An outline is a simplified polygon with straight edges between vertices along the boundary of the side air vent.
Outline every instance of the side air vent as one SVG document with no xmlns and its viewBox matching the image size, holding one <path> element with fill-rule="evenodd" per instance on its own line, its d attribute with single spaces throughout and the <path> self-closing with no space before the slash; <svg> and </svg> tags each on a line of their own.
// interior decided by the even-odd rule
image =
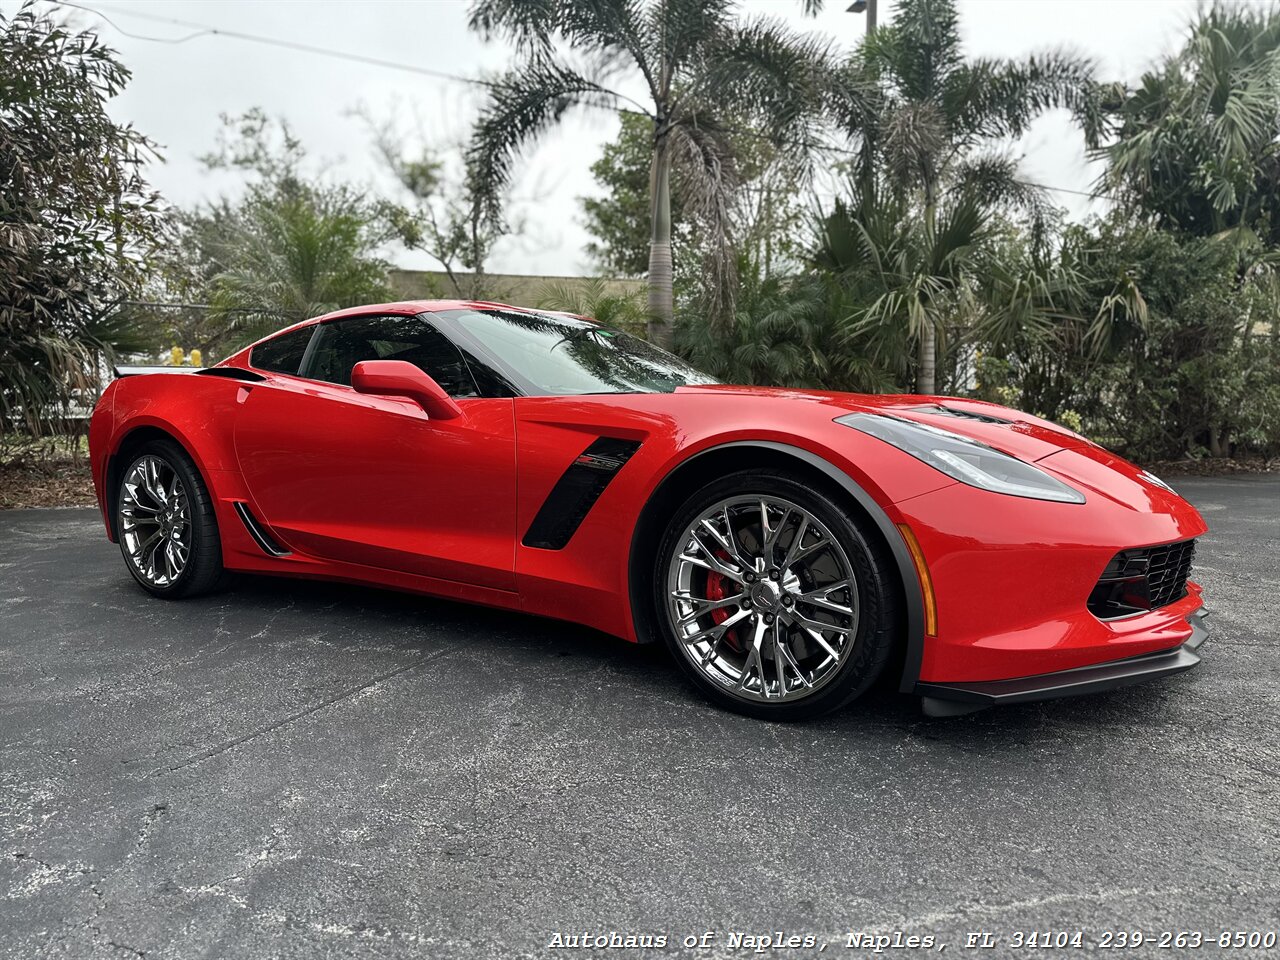
<svg viewBox="0 0 1280 960">
<path fill-rule="evenodd" d="M 639 442 L 614 438 L 601 437 L 588 446 L 567 469 L 550 492 L 522 540 L 524 546 L 556 550 L 564 548 L 609 483 L 640 446 Z"/>
<path fill-rule="evenodd" d="M 292 552 L 277 543 L 258 522 L 244 502 L 237 501 L 234 505 L 236 511 L 247 531 L 263 552 L 271 556 L 278 557 L 290 556 Z"/>
<path fill-rule="evenodd" d="M 234 367 L 214 367 L 198 370 L 197 374 L 203 376 L 224 378 L 250 382 L 260 382 L 266 379 L 263 375 L 246 369 Z"/>
</svg>

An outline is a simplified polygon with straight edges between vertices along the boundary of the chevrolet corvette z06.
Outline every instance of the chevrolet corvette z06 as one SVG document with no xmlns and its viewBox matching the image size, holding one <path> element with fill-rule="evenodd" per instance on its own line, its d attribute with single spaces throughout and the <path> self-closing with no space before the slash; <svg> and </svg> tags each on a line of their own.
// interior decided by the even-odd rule
<svg viewBox="0 0 1280 960">
<path fill-rule="evenodd" d="M 1176 673 L 1195 665 L 1205 635 L 1201 588 L 1189 579 L 1196 540 L 1207 528 L 1197 511 L 1157 478 L 1054 423 L 992 404 L 944 397 L 870 395 L 723 385 L 638 338 L 579 317 L 481 302 L 419 301 L 348 309 L 289 327 L 204 370 L 124 369 L 98 402 L 89 431 L 93 477 L 106 528 L 137 583 L 159 598 L 189 597 L 213 589 L 232 571 L 361 582 L 570 620 L 637 642 L 665 642 L 695 687 L 724 707 L 766 718 L 799 720 L 851 702 L 883 674 L 935 715 L 1099 690 Z"/>
</svg>

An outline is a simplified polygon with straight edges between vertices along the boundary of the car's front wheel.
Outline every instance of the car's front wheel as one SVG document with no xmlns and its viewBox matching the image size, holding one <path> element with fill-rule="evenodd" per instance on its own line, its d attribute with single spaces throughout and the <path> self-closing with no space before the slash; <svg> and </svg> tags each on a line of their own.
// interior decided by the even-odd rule
<svg viewBox="0 0 1280 960">
<path fill-rule="evenodd" d="M 837 708 L 867 690 L 887 664 L 897 636 L 897 597 L 885 552 L 874 534 L 822 492 L 787 473 L 745 470 L 714 481 L 692 495 L 674 514 L 658 554 L 655 575 L 655 603 L 668 645 L 692 681 L 715 702 L 741 713 L 779 720 L 807 719 Z"/>
<path fill-rule="evenodd" d="M 173 599 L 206 593 L 220 586 L 224 578 L 217 524 L 210 495 L 194 463 L 182 448 L 170 441 L 156 440 L 141 448 L 124 469 L 115 506 L 118 541 L 128 569 L 138 583 L 155 596 Z"/>
</svg>

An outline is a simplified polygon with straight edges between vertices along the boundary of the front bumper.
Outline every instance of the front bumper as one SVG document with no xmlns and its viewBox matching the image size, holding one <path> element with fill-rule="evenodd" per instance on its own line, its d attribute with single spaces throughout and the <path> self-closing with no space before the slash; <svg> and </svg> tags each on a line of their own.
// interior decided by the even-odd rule
<svg viewBox="0 0 1280 960">
<path fill-rule="evenodd" d="M 922 697 L 922 706 L 926 715 L 936 717 L 961 715 L 995 705 L 1024 703 L 1101 692 L 1186 671 L 1201 662 L 1197 652 L 1210 635 L 1204 622 L 1207 612 L 1202 606 L 1187 617 L 1192 634 L 1181 646 L 1115 661 L 1022 678 L 954 683 L 917 682 L 914 692 Z"/>
</svg>

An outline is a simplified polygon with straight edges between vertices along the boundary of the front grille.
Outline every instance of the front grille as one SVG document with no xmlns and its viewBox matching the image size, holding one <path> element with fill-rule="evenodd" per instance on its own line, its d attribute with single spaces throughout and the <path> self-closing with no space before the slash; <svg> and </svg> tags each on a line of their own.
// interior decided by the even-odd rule
<svg viewBox="0 0 1280 960">
<path fill-rule="evenodd" d="M 1088 609 L 1101 619 L 1113 619 L 1160 608 L 1183 598 L 1187 593 L 1187 583 L 1195 551 L 1195 540 L 1188 540 L 1165 545 L 1121 551 L 1109 562 L 1087 602 Z"/>
<path fill-rule="evenodd" d="M 1169 604 L 1184 597 L 1187 592 L 1186 586 L 1193 560 L 1195 549 L 1195 540 L 1188 540 L 1182 542 L 1150 549 L 1150 559 L 1147 575 L 1148 588 L 1151 598 L 1151 608 L 1155 609 Z"/>
</svg>

